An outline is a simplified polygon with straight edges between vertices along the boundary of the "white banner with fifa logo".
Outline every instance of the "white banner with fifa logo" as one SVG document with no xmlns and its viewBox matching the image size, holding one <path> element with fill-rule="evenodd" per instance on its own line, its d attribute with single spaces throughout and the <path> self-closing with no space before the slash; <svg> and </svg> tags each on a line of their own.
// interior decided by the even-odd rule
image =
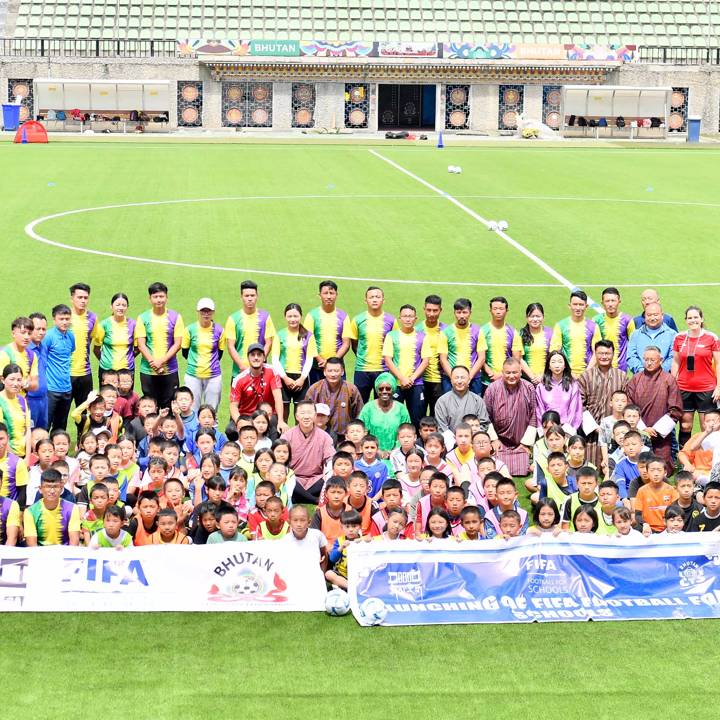
<svg viewBox="0 0 720 720">
<path fill-rule="evenodd" d="M 56 546 L 33 548 L 0 547 L 0 611 L 323 611 L 326 586 L 316 553 L 305 552 L 288 543 L 268 541 L 197 546 L 177 545 L 134 547 L 122 550 Z"/>
</svg>

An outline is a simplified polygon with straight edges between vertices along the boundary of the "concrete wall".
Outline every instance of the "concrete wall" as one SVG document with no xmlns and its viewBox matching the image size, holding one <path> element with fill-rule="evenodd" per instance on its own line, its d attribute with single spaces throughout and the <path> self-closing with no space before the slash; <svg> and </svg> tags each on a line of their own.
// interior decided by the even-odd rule
<svg viewBox="0 0 720 720">
<path fill-rule="evenodd" d="M 628 64 L 620 67 L 617 72 L 616 83 L 621 85 L 640 86 L 658 86 L 689 87 L 688 97 L 689 101 L 688 114 L 702 116 L 702 128 L 704 132 L 717 133 L 720 129 L 720 67 L 707 65 L 678 67 L 673 65 Z"/>
<path fill-rule="evenodd" d="M 220 124 L 220 116 L 207 111 L 208 98 L 212 107 L 214 92 L 220 93 L 220 85 L 211 81 L 206 70 L 195 61 L 176 58 L 124 58 L 116 59 L 59 57 L 45 58 L 28 58 L 0 57 L 0 95 L 3 101 L 7 101 L 7 79 L 15 78 L 99 79 L 116 79 L 169 80 L 175 82 L 179 80 L 203 80 L 204 103 L 203 112 L 203 121 L 206 126 L 211 122 L 218 128 Z M 171 86 L 170 97 L 170 127 L 175 129 L 177 112 L 176 92 Z"/>
<path fill-rule="evenodd" d="M 178 58 L 139 58 L 105 59 L 62 57 L 42 58 L 0 57 L 0 98 L 7 99 L 7 78 L 123 79 L 202 80 L 204 85 L 203 127 L 213 129 L 222 126 L 222 101 L 221 84 L 211 79 L 209 72 L 195 60 Z M 718 132 L 720 125 L 720 66 L 687 66 L 626 64 L 609 74 L 608 83 L 635 86 L 673 86 L 689 88 L 689 115 L 701 115 L 705 132 Z M 498 84 L 472 84 L 470 88 L 470 129 L 479 132 L 496 132 L 498 122 Z M 316 82 L 315 128 L 344 127 L 344 82 Z M 274 129 L 291 130 L 291 82 L 275 82 L 273 96 Z M 542 84 L 525 85 L 524 112 L 527 119 L 542 120 Z M 377 129 L 377 84 L 369 83 L 369 133 Z M 438 84 L 436 118 L 437 130 L 444 126 L 444 84 Z M 176 93 L 170 92 L 170 127 L 176 127 Z"/>
</svg>

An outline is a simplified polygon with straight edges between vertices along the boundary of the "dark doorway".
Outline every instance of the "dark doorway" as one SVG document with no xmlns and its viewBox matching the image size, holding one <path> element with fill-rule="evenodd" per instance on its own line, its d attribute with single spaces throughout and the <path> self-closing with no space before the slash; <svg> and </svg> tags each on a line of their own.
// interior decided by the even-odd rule
<svg viewBox="0 0 720 720">
<path fill-rule="evenodd" d="M 378 95 L 378 128 L 383 130 L 390 129 L 401 129 L 434 130 L 435 126 L 436 98 L 436 85 L 419 85 L 399 84 L 397 85 L 380 85 Z"/>
</svg>

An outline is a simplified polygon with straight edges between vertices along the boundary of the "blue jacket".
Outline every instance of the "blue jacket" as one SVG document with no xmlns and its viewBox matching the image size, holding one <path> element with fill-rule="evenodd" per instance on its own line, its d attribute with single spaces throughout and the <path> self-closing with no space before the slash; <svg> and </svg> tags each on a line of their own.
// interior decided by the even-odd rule
<svg viewBox="0 0 720 720">
<path fill-rule="evenodd" d="M 672 361 L 672 350 L 673 342 L 677 332 L 664 323 L 659 328 L 653 329 L 644 324 L 632 333 L 628 343 L 627 359 L 628 369 L 634 374 L 643 370 L 643 353 L 648 346 L 657 346 L 661 352 L 663 370 L 670 372 Z"/>
<path fill-rule="evenodd" d="M 70 377 L 71 357 L 76 345 L 73 332 L 69 330 L 63 333 L 55 326 L 50 328 L 42 342 L 41 351 L 45 360 L 47 387 L 48 392 L 63 393 L 69 393 L 72 389 Z"/>
</svg>

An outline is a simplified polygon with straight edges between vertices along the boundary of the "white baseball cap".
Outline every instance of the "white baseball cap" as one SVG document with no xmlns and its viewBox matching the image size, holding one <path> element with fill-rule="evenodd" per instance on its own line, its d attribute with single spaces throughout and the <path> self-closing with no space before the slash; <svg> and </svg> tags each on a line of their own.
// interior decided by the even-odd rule
<svg viewBox="0 0 720 720">
<path fill-rule="evenodd" d="M 204 309 L 208 309 L 214 311 L 215 309 L 215 304 L 213 300 L 206 297 L 199 299 L 196 306 L 196 310 L 199 311 Z"/>
</svg>

